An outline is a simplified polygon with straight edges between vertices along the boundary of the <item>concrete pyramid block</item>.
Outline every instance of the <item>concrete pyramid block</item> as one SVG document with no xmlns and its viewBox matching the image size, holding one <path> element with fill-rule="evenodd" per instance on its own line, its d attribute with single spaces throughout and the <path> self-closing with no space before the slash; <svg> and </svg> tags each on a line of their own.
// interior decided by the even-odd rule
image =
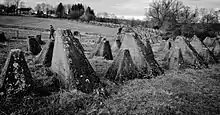
<svg viewBox="0 0 220 115">
<path fill-rule="evenodd" d="M 110 44 L 109 41 L 105 40 L 104 40 L 100 42 L 92 53 L 91 52 L 90 58 L 91 58 L 95 56 L 101 56 L 105 58 L 107 60 L 113 60 L 113 57 Z"/>
<path fill-rule="evenodd" d="M 184 63 L 185 66 L 188 67 L 196 69 L 207 68 L 208 68 L 208 64 L 205 61 L 198 53 L 189 42 L 186 41 L 184 37 L 178 36 L 174 42 L 174 44 L 175 45 L 171 46 L 177 49 L 180 49 L 181 51 Z M 177 51 L 175 50 L 169 50 L 171 51 L 167 52 L 168 58 L 165 59 L 165 62 L 172 59 L 170 58 L 172 57 L 169 57 L 172 53 L 173 51 Z"/>
<path fill-rule="evenodd" d="M 171 38 L 169 38 L 166 42 L 164 46 L 163 51 L 166 52 L 170 50 L 173 44 L 173 39 Z"/>
<path fill-rule="evenodd" d="M 3 31 L 1 34 L 0 32 L 0 42 L 5 42 L 7 40 Z"/>
<path fill-rule="evenodd" d="M 46 44 L 44 43 L 46 42 L 42 41 L 41 37 L 43 36 L 40 35 L 36 35 L 36 39 L 40 45 Z"/>
<path fill-rule="evenodd" d="M 95 72 L 84 54 L 78 46 L 74 39 L 68 35 L 66 34 L 68 30 L 57 29 L 56 34 L 54 46 L 52 61 L 51 69 L 56 73 L 60 75 L 58 78 L 60 81 L 62 86 L 61 87 L 71 90 L 73 89 L 77 89 L 83 92 L 88 93 L 93 92 L 99 82 L 99 78 L 97 77 Z"/>
<path fill-rule="evenodd" d="M 123 34 L 118 34 L 111 48 L 112 50 L 112 52 L 116 52 L 116 54 L 119 50 L 121 46 L 123 37 Z"/>
<path fill-rule="evenodd" d="M 212 47 L 214 44 L 215 39 L 214 38 L 206 37 L 203 41 L 203 42 L 206 46 L 207 47 Z"/>
<path fill-rule="evenodd" d="M 100 44 L 103 40 L 105 40 L 107 39 L 100 36 L 96 42 L 96 45 Z"/>
<path fill-rule="evenodd" d="M 35 55 L 39 54 L 41 50 L 42 50 L 40 45 L 36 39 L 32 37 L 29 37 L 28 40 L 28 51 L 29 51 L 34 55 Z"/>
<path fill-rule="evenodd" d="M 218 59 L 220 59 L 220 42 L 217 40 L 215 40 L 215 44 L 212 52 L 213 52 L 215 57 Z"/>
<path fill-rule="evenodd" d="M 45 46 L 44 46 L 42 50 L 35 58 L 35 63 L 38 64 L 40 64 L 38 63 L 45 65 L 43 66 L 50 67 L 51 66 L 52 56 L 53 56 L 54 42 L 53 40 L 48 40 L 48 41 Z"/>
<path fill-rule="evenodd" d="M 185 65 L 181 49 L 176 47 L 172 47 L 172 49 L 170 49 L 170 51 L 167 56 L 165 60 L 165 68 L 168 69 L 175 69 L 179 70 L 187 68 L 186 66 L 188 65 Z"/>
<path fill-rule="evenodd" d="M 102 39 L 100 42 L 99 40 L 97 41 L 98 45 L 97 43 L 95 48 L 90 55 L 89 58 L 93 58 L 95 56 L 103 56 L 104 44 L 106 41 L 106 39 Z"/>
<path fill-rule="evenodd" d="M 163 74 L 163 70 L 160 67 L 156 60 L 155 60 L 153 52 L 151 47 L 149 43 L 148 42 L 145 46 L 144 43 L 140 40 L 139 36 L 140 37 L 137 33 L 129 33 L 131 34 L 126 34 L 123 39 L 122 46 L 121 44 L 121 49 L 128 49 L 131 55 L 133 61 L 136 66 L 137 66 L 138 70 L 147 75 L 153 77 L 153 76 L 157 76 Z"/>
<path fill-rule="evenodd" d="M 75 37 L 74 36 L 71 31 L 71 30 L 68 29 L 64 31 L 63 35 L 66 36 L 70 37 L 74 42 L 74 43 L 77 47 L 83 54 L 84 50 L 84 49 L 82 45 L 79 40 L 80 39 L 78 39 Z"/>
<path fill-rule="evenodd" d="M 113 57 L 110 44 L 109 41 L 105 41 L 104 44 L 103 51 L 103 55 L 106 60 L 113 60 Z"/>
<path fill-rule="evenodd" d="M 132 60 L 129 50 L 125 49 L 121 49 L 114 60 L 112 64 L 108 70 L 105 76 L 105 78 L 106 78 L 114 82 L 119 83 L 123 83 L 124 81 L 131 80 L 136 78 L 140 78 L 144 75 L 142 74 L 138 71 L 138 69 Z"/>
<path fill-rule="evenodd" d="M 217 63 L 217 59 L 216 61 L 214 54 L 200 41 L 200 39 L 195 36 L 194 36 L 191 42 L 190 43 L 193 47 L 199 54 L 206 62 L 212 64 Z"/>
<path fill-rule="evenodd" d="M 4 94 L 9 95 L 17 94 L 25 91 L 31 87 L 33 83 L 33 79 L 32 78 L 31 73 L 28 67 L 24 56 L 24 52 L 23 52 L 19 49 L 12 49 L 10 52 L 5 64 L 4 69 L 3 67 L 2 72 L 0 78 L 0 91 L 4 92 Z"/>
</svg>

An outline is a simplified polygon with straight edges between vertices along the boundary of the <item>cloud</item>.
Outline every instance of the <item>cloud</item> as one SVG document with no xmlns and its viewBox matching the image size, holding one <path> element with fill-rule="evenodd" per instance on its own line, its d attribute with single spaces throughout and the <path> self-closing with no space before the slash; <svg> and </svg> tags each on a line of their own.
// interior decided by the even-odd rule
<svg viewBox="0 0 220 115">
<path fill-rule="evenodd" d="M 147 0 L 149 1 L 145 0 L 137 0 L 139 1 L 135 0 L 131 0 L 124 3 L 120 4 L 118 4 L 112 7 L 119 11 L 124 11 L 132 13 L 134 16 L 134 14 L 136 15 L 140 15 L 138 16 L 144 15 L 145 9 L 146 8 L 148 8 L 149 4 L 152 0 Z"/>
<path fill-rule="evenodd" d="M 153 1 L 154 0 L 21 0 L 24 1 L 27 6 L 31 6 L 33 8 L 35 7 L 37 3 L 42 3 L 42 2 L 50 4 L 54 6 L 58 5 L 61 1 L 63 4 L 67 4 L 82 3 L 88 5 L 92 7 L 96 13 L 99 12 L 104 12 L 113 13 L 117 15 L 137 16 L 144 16 L 145 11 L 146 10 L 144 9 L 149 7 L 149 3 Z M 179 0 L 182 1 L 184 5 L 188 5 L 189 6 L 194 7 L 215 8 L 219 8 L 220 4 L 220 1 L 218 0 Z M 4 1 L 5 0 L 0 0 L 0 3 Z"/>
<path fill-rule="evenodd" d="M 203 1 L 201 0 L 189 0 L 192 1 L 197 1 L 195 2 L 199 1 Z"/>
<path fill-rule="evenodd" d="M 220 5 L 220 1 L 218 0 L 182 0 L 184 4 L 192 7 L 205 8 L 218 8 Z"/>
</svg>

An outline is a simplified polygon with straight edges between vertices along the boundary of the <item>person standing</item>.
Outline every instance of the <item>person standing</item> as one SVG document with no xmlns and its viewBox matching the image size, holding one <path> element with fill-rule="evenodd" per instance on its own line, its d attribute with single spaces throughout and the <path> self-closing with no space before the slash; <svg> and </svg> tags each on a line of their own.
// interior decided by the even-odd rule
<svg viewBox="0 0 220 115">
<path fill-rule="evenodd" d="M 118 31 L 117 35 L 121 34 L 123 27 L 120 27 L 118 30 Z"/>
<path fill-rule="evenodd" d="M 49 39 L 53 38 L 54 41 L 54 34 L 55 30 L 51 24 L 50 27 L 50 34 Z"/>
</svg>

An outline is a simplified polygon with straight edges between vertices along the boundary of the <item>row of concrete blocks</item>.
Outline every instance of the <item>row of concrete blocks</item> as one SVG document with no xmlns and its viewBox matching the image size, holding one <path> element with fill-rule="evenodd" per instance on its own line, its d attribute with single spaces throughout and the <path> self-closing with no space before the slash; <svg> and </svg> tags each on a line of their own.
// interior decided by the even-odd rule
<svg viewBox="0 0 220 115">
<path fill-rule="evenodd" d="M 61 87 L 70 90 L 76 89 L 81 91 L 85 93 L 90 93 L 99 85 L 99 80 L 95 73 L 95 72 L 86 57 L 83 52 L 83 48 L 80 43 L 78 39 L 74 37 L 70 30 L 66 30 L 58 29 L 56 33 L 56 37 L 54 41 L 50 39 L 40 52 L 33 55 L 37 55 L 33 58 L 35 64 L 40 63 L 50 68 L 54 73 L 58 74 L 57 78 L 60 82 Z M 19 49 L 12 49 L 10 52 L 0 77 L 0 91 L 4 94 L 13 94 L 29 90 L 29 89 L 33 89 L 34 82 L 30 71 L 24 55 L 24 52 Z M 28 44 L 29 50 L 32 50 L 32 55 L 34 50 L 39 49 L 39 45 L 36 39 L 31 36 L 28 40 Z"/>
</svg>

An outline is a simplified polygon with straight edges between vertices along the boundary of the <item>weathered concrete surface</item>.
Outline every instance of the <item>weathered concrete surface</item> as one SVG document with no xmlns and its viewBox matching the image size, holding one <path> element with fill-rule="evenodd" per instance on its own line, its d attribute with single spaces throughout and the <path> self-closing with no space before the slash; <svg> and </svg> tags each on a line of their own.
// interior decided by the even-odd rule
<svg viewBox="0 0 220 115">
<path fill-rule="evenodd" d="M 130 53 L 128 49 L 121 49 L 118 54 L 114 60 L 112 64 L 108 70 L 105 76 L 105 78 L 107 78 L 112 81 L 118 83 L 122 83 L 128 80 L 129 80 L 137 78 L 141 78 L 143 76 L 138 69 L 132 60 Z"/>
<path fill-rule="evenodd" d="M 122 42 L 121 49 L 128 49 L 131 55 L 133 61 L 136 66 L 137 66 L 138 70 L 145 74 L 146 74 L 150 77 L 154 77 L 163 74 L 163 70 L 162 70 L 157 62 L 154 57 L 154 55 L 152 49 L 149 42 L 145 46 L 144 43 L 140 40 L 139 36 L 140 37 L 137 33 L 133 33 L 129 34 L 125 34 Z"/>
<path fill-rule="evenodd" d="M 114 42 L 111 48 L 112 52 L 113 52 L 117 54 L 121 46 L 124 34 L 118 34 L 117 37 L 116 37 Z"/>
<path fill-rule="evenodd" d="M 104 40 L 100 42 L 96 47 L 91 54 L 89 58 L 93 58 L 95 56 L 101 56 L 105 58 L 107 60 L 113 60 L 113 57 L 110 44 L 109 41 L 105 40 Z"/>
<path fill-rule="evenodd" d="M 213 52 L 215 57 L 218 59 L 220 59 L 220 42 L 217 40 L 215 40 L 215 44 L 212 52 Z"/>
<path fill-rule="evenodd" d="M 40 45 L 46 44 L 44 43 L 46 42 L 42 41 L 41 37 L 43 36 L 40 35 L 36 35 L 36 39 Z"/>
<path fill-rule="evenodd" d="M 89 58 L 93 58 L 95 56 L 103 56 L 104 44 L 104 42 L 107 40 L 105 39 L 104 39 L 99 42 L 98 40 L 99 44 L 98 45 L 97 43 L 95 48 L 91 53 L 89 57 Z"/>
<path fill-rule="evenodd" d="M 212 47 L 214 44 L 215 38 L 206 37 L 203 41 L 203 42 L 206 46 L 207 47 Z"/>
<path fill-rule="evenodd" d="M 202 43 L 198 37 L 194 36 L 191 42 L 190 43 L 195 49 L 199 54 L 207 63 L 212 64 L 217 63 L 217 60 L 212 52 Z"/>
<path fill-rule="evenodd" d="M 72 30 L 66 29 L 68 30 L 63 31 L 63 35 L 66 36 L 70 37 L 70 38 L 73 42 L 75 45 L 76 47 L 77 45 L 77 47 L 81 52 L 82 54 L 84 51 L 84 49 L 82 45 L 79 40 L 80 39 L 78 39 L 75 37 L 74 36 L 71 31 Z"/>
<path fill-rule="evenodd" d="M 99 82 L 99 78 L 97 77 L 95 72 L 84 54 L 80 49 L 77 44 L 71 36 L 73 36 L 67 30 L 57 29 L 56 34 L 54 46 L 51 69 L 56 73 L 60 75 L 59 80 L 60 80 L 63 87 L 70 90 L 75 89 L 77 89 L 83 92 L 88 93 L 93 92 Z"/>
<path fill-rule="evenodd" d="M 0 42 L 5 42 L 6 40 L 6 38 L 4 32 L 1 32 L 0 35 Z"/>
<path fill-rule="evenodd" d="M 195 69 L 208 68 L 208 65 L 204 59 L 202 58 L 191 44 L 187 42 L 186 41 L 184 37 L 178 36 L 175 41 L 174 40 L 173 46 L 172 46 L 170 51 L 166 53 L 166 57 L 164 59 L 166 67 L 168 65 L 170 65 L 170 61 L 168 60 L 171 60 L 176 57 L 178 60 L 178 57 L 174 55 L 171 54 L 173 53 L 177 53 L 177 50 L 174 49 L 180 49 L 183 59 L 184 64 L 183 62 L 184 67 L 181 68 L 193 68 Z M 172 68 L 168 68 L 170 69 L 174 68 L 173 66 Z"/>
<path fill-rule="evenodd" d="M 104 44 L 103 53 L 103 57 L 107 60 L 113 60 L 113 57 L 110 44 L 109 41 L 105 41 Z"/>
<path fill-rule="evenodd" d="M 42 50 L 40 45 L 37 40 L 33 37 L 29 36 L 27 43 L 28 41 L 28 50 L 34 55 L 35 55 L 39 54 L 41 50 Z"/>
<path fill-rule="evenodd" d="M 185 68 L 186 66 L 184 65 L 184 61 L 181 49 L 177 47 L 173 47 L 171 48 L 169 53 L 167 53 L 167 57 L 164 58 L 166 58 L 165 61 L 165 68 L 167 69 L 171 69 L 180 70 Z"/>
<path fill-rule="evenodd" d="M 165 52 L 169 51 L 173 44 L 173 38 L 169 38 L 166 42 L 163 49 L 163 52 Z"/>
<path fill-rule="evenodd" d="M 42 64 L 47 67 L 50 67 L 51 66 L 52 56 L 53 56 L 54 42 L 53 40 L 48 40 L 48 41 L 45 46 L 44 46 L 42 50 L 35 58 L 35 63 L 38 64 Z"/>
<path fill-rule="evenodd" d="M 25 91 L 32 86 L 33 82 L 30 70 L 29 69 L 25 60 L 24 53 L 19 49 L 15 49 L 11 50 L 9 55 L 6 61 L 4 68 L 2 69 L 2 73 L 0 77 L 0 91 L 4 92 L 4 94 L 9 95 L 11 95 L 19 93 Z"/>
</svg>

